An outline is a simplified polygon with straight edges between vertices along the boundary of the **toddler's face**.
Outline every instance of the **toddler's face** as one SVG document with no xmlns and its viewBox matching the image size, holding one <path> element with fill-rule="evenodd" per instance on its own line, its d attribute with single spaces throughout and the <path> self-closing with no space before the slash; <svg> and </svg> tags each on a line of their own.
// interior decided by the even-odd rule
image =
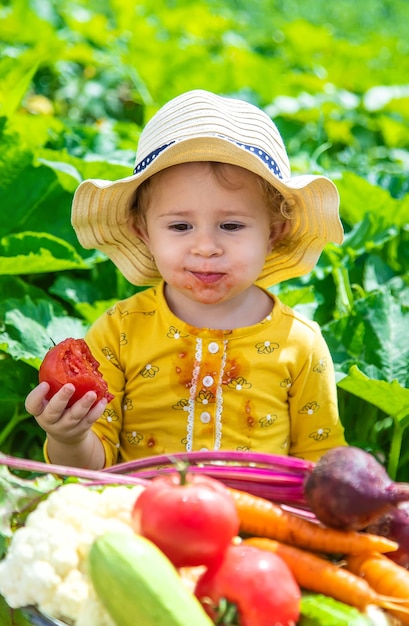
<svg viewBox="0 0 409 626">
<path fill-rule="evenodd" d="M 171 167 L 152 178 L 149 203 L 146 212 L 146 230 L 141 235 L 153 256 L 159 271 L 169 288 L 203 304 L 214 304 L 227 301 L 248 289 L 259 276 L 274 239 L 271 232 L 270 215 L 256 175 L 242 168 L 230 165 L 223 166 L 218 176 L 208 163 L 190 163 Z"/>
</svg>

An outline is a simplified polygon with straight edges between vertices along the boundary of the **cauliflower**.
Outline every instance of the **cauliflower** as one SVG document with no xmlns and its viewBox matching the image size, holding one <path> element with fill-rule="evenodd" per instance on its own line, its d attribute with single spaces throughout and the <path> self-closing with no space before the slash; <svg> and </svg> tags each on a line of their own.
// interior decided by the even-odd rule
<svg viewBox="0 0 409 626">
<path fill-rule="evenodd" d="M 131 513 L 133 506 L 143 487 L 109 486 L 100 491 L 75 483 L 69 483 L 58 488 L 27 517 L 26 524 L 14 533 L 5 559 L 0 562 L 0 593 L 11 608 L 19 608 L 35 604 L 42 613 L 64 621 L 71 626 L 116 626 L 99 601 L 87 573 L 87 555 L 91 545 L 96 538 L 110 530 L 129 532 L 131 528 Z"/>
</svg>

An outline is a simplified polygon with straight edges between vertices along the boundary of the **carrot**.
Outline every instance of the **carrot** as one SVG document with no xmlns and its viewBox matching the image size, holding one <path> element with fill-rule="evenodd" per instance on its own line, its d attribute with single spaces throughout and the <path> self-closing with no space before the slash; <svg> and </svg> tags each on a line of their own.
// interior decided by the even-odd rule
<svg viewBox="0 0 409 626">
<path fill-rule="evenodd" d="M 255 496 L 249 493 L 229 488 L 231 494 L 235 501 L 240 521 L 240 531 L 245 534 L 266 537 L 313 551 L 336 554 L 357 553 L 372 551 L 383 553 L 397 550 L 399 544 L 384 537 L 367 533 L 360 533 L 356 531 L 345 531 L 328 528 L 284 510 L 280 506 L 260 497 Z"/>
<path fill-rule="evenodd" d="M 287 545 L 268 538 L 253 537 L 244 540 L 245 543 L 276 554 L 286 563 L 292 572 L 295 579 L 301 588 L 328 596 L 362 610 L 371 604 L 388 609 L 395 609 L 397 605 L 393 604 L 393 599 L 379 594 L 362 578 L 354 574 L 341 566 L 307 551 L 296 547 Z"/>
<path fill-rule="evenodd" d="M 376 592 L 396 597 L 407 601 L 399 604 L 399 608 L 405 608 L 409 609 L 409 571 L 403 567 L 394 562 L 386 556 L 375 552 L 354 555 L 348 555 L 346 558 L 346 567 L 354 574 L 361 577 L 367 581 Z M 404 624 L 409 624 L 409 617 L 406 611 L 392 610 L 390 612 L 401 620 Z"/>
</svg>

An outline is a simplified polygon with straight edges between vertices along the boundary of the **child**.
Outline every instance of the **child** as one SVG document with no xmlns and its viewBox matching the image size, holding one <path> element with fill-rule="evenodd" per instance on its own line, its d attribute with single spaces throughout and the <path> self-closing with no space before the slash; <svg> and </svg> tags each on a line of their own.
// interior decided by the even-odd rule
<svg viewBox="0 0 409 626">
<path fill-rule="evenodd" d="M 104 399 L 92 408 L 96 394 L 88 392 L 69 409 L 65 407 L 75 388 L 68 383 L 47 402 L 48 383 L 41 383 L 27 397 L 26 406 L 47 434 L 46 458 L 56 463 L 97 469 L 134 458 L 193 450 L 248 450 L 295 456 L 315 461 L 331 447 L 346 444 L 339 419 L 333 363 L 317 324 L 294 312 L 266 289 L 275 283 L 310 272 L 327 241 L 341 243 L 343 234 L 338 214 L 338 195 L 334 183 L 322 176 L 305 175 L 291 178 L 287 154 L 277 128 L 266 114 L 249 103 L 197 90 L 180 95 L 162 107 L 147 124 L 140 138 L 133 175 L 119 181 L 89 180 L 80 184 L 73 201 L 72 222 L 83 247 L 97 248 L 107 254 L 131 283 L 151 287 L 116 305 L 93 324 L 85 338 L 115 398 L 107 407 Z"/>
</svg>

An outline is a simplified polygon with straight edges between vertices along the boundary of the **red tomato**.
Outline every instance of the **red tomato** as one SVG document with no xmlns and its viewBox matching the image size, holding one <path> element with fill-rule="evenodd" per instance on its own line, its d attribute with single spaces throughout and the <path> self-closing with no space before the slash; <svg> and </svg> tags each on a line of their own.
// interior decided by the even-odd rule
<svg viewBox="0 0 409 626">
<path fill-rule="evenodd" d="M 134 530 L 154 542 L 176 567 L 210 565 L 221 559 L 224 551 L 239 531 L 239 519 L 234 500 L 222 483 L 213 478 L 188 472 L 185 481 L 183 471 L 154 478 L 137 499 L 132 514 Z"/>
<path fill-rule="evenodd" d="M 82 339 L 67 338 L 50 349 L 42 362 L 39 371 L 39 382 L 45 381 L 51 386 L 46 398 L 50 399 L 64 384 L 71 383 L 75 386 L 76 390 L 67 405 L 69 407 L 89 391 L 94 391 L 97 395 L 96 403 L 105 397 L 110 402 L 114 397 L 108 390 L 108 386 L 99 370 L 99 363 L 93 356 L 86 342 Z"/>
<path fill-rule="evenodd" d="M 217 608 L 222 598 L 236 605 L 241 626 L 292 626 L 298 621 L 300 613 L 301 591 L 288 566 L 281 558 L 274 554 L 249 545 L 232 544 L 227 549 L 221 564 L 205 571 L 196 583 L 195 594 L 212 619 L 216 620 L 218 613 Z"/>
</svg>

